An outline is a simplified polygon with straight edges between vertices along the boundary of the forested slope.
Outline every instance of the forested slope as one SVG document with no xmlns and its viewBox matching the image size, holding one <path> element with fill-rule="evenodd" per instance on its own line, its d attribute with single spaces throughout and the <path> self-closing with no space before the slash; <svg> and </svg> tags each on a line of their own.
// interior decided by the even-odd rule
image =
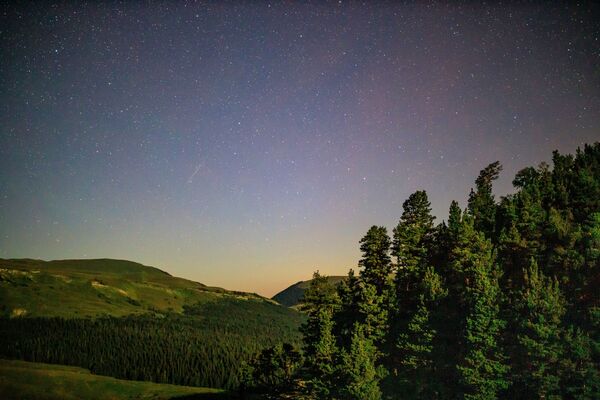
<svg viewBox="0 0 600 400">
<path fill-rule="evenodd" d="M 113 260 L 70 260 L 46 262 L 35 260 L 0 260 L 0 299 L 3 315 L 0 319 L 0 357 L 40 362 L 80 366 L 96 373 L 120 378 L 186 385 L 225 388 L 238 387 L 240 364 L 265 347 L 286 341 L 297 343 L 300 339 L 298 328 L 303 318 L 301 314 L 254 294 L 229 291 L 174 277 L 158 269 L 127 261 Z"/>
</svg>

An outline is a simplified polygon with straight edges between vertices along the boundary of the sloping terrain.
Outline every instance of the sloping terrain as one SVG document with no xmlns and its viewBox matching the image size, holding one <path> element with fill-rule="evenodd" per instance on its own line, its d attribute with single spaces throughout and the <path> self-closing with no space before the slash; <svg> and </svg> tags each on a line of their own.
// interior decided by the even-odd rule
<svg viewBox="0 0 600 400">
<path fill-rule="evenodd" d="M 273 296 L 272 299 L 282 305 L 289 307 L 297 307 L 300 303 L 303 297 L 305 290 L 310 286 L 311 280 L 305 281 L 300 281 L 294 284 Z M 328 279 L 331 283 L 336 284 L 340 282 L 346 278 L 346 276 L 329 276 Z"/>
<path fill-rule="evenodd" d="M 175 312 L 180 314 L 183 310 L 183 306 L 215 301 L 225 298 L 246 300 L 269 301 L 255 294 L 228 291 L 180 278 L 174 277 L 159 269 L 128 261 L 105 259 L 47 261 L 24 259 L 13 260 L 0 259 L 0 315 L 11 317 L 21 316 L 36 317 L 77 317 L 120 316 L 135 314 Z"/>
<path fill-rule="evenodd" d="M 239 368 L 263 348 L 284 342 L 298 346 L 300 339 L 299 327 L 304 318 L 302 314 L 256 294 L 229 291 L 174 277 L 161 270 L 132 262 L 106 259 L 50 261 L 1 259 L 0 264 L 0 358 L 79 366 L 89 369 L 92 373 L 120 378 L 192 386 L 235 389 L 239 382 Z"/>
</svg>

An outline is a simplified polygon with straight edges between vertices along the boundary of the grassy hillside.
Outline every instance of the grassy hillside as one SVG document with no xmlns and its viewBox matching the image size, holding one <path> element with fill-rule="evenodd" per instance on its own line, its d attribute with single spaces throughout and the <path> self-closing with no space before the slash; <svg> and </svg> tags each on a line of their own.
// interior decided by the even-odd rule
<svg viewBox="0 0 600 400">
<path fill-rule="evenodd" d="M 273 301 L 254 294 L 229 291 L 174 277 L 161 270 L 132 262 L 106 259 L 49 261 L 0 259 L 0 358 L 79 366 L 90 369 L 94 373 L 120 378 L 186 385 L 232 389 L 239 383 L 239 369 L 243 362 L 265 347 L 284 342 L 299 344 L 300 336 L 298 329 L 304 317 L 301 313 L 282 306 Z"/>
<path fill-rule="evenodd" d="M 289 307 L 294 307 L 298 306 L 301 301 L 303 297 L 304 291 L 309 287 L 311 280 L 305 281 L 300 281 L 293 285 L 280 292 L 271 298 L 280 304 Z M 345 279 L 347 276 L 329 276 L 328 279 L 331 283 L 336 284 Z"/>
<path fill-rule="evenodd" d="M 0 398 L 7 400 L 25 399 L 32 400 L 54 400 L 87 399 L 91 400 L 154 399 L 152 400 L 179 398 L 220 399 L 225 395 L 222 391 L 213 389 L 121 380 L 104 376 L 93 375 L 86 369 L 56 365 L 16 361 L 0 360 Z"/>
<path fill-rule="evenodd" d="M 185 305 L 217 301 L 223 298 L 265 300 L 258 295 L 238 292 L 233 292 L 172 276 L 165 272 L 155 268 L 128 261 L 106 259 L 45 261 L 25 259 L 14 260 L 0 259 L 0 315 L 11 317 L 19 316 L 66 317 L 94 317 L 103 315 L 120 316 L 135 314 L 174 312 L 181 313 Z"/>
</svg>

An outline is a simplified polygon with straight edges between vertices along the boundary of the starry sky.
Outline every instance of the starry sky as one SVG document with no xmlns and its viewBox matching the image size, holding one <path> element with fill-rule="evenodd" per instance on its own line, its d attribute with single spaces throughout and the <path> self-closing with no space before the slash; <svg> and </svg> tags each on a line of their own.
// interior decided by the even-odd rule
<svg viewBox="0 0 600 400">
<path fill-rule="evenodd" d="M 345 274 L 359 259 L 358 241 L 373 223 L 393 228 L 401 214 L 403 201 L 415 190 L 427 189 L 438 222 L 445 218 L 450 201 L 455 198 L 463 206 L 479 170 L 498 159 L 505 168 L 494 190 L 498 196 L 511 192 L 512 177 L 521 168 L 549 160 L 552 150 L 574 152 L 579 145 L 600 140 L 600 6 L 553 3 L 522 6 L 479 6 L 475 4 L 355 2 L 127 2 L 104 3 L 46 2 L 0 5 L 0 257 L 53 259 L 101 257 L 127 259 L 162 268 L 174 275 L 225 288 L 256 292 L 269 296 L 318 270 L 326 274 Z"/>
</svg>

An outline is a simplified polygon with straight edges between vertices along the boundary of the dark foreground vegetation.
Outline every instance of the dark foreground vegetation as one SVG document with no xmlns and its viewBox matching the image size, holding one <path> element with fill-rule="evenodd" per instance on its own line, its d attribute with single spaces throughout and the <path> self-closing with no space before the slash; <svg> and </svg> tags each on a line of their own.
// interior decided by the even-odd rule
<svg viewBox="0 0 600 400">
<path fill-rule="evenodd" d="M 155 315 L 88 319 L 78 318 L 0 318 L 0 357 L 48 363 L 80 366 L 89 369 L 92 373 L 125 379 L 149 381 L 182 385 L 232 389 L 238 386 L 240 364 L 262 349 L 284 341 L 295 343 L 300 339 L 297 329 L 301 321 L 301 316 L 282 307 L 264 301 L 224 299 L 219 301 L 185 307 L 183 315 L 173 314 L 159 317 Z"/>
<path fill-rule="evenodd" d="M 295 398 L 338 399 L 600 399 L 600 147 L 599 143 L 585 146 L 574 155 L 553 154 L 553 164 L 522 169 L 514 179 L 515 193 L 495 201 L 491 185 L 502 169 L 498 161 L 481 170 L 464 211 L 453 201 L 447 221 L 435 226 L 425 191 L 416 191 L 404 203 L 401 217 L 390 239 L 385 227 L 373 226 L 359 242 L 362 255 L 357 276 L 351 270 L 348 278 L 336 287 L 317 273 L 304 296 L 303 308 L 309 318 L 302 328 L 303 342 L 302 354 L 289 346 L 276 346 L 260 353 L 245 369 L 244 388 L 249 391 L 287 394 Z"/>
</svg>

